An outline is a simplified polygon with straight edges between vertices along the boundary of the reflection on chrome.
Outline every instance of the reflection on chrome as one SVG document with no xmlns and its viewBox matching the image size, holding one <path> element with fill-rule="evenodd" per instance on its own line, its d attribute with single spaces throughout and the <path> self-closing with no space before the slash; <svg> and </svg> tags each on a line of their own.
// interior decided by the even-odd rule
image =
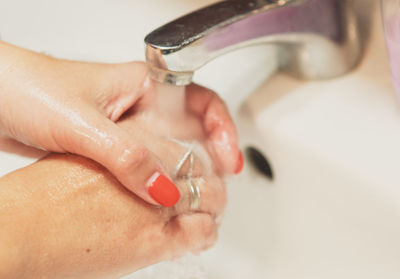
<svg viewBox="0 0 400 279">
<path fill-rule="evenodd" d="M 153 72 L 153 78 L 159 81 L 176 85 L 186 85 L 190 83 L 194 72 L 208 62 L 221 55 L 236 49 L 256 44 L 269 43 L 277 45 L 279 53 L 280 68 L 299 78 L 306 79 L 322 79 L 331 78 L 344 74 L 358 64 L 361 55 L 359 35 L 356 17 L 351 1 L 346 0 L 227 0 L 209 6 L 184 16 L 161 27 L 148 34 L 145 39 L 146 47 L 146 59 Z"/>
</svg>

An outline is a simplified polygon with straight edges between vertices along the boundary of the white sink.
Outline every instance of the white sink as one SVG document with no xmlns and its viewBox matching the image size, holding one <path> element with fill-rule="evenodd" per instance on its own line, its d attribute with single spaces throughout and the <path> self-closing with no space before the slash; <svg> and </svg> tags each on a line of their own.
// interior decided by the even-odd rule
<svg viewBox="0 0 400 279">
<path fill-rule="evenodd" d="M 376 9 L 372 40 L 367 46 L 364 63 L 351 74 L 334 80 L 317 82 L 299 82 L 279 73 L 263 84 L 265 78 L 274 72 L 276 65 L 273 47 L 260 46 L 238 51 L 221 58 L 205 67 L 195 77 L 196 81 L 215 89 L 225 97 L 238 123 L 243 147 L 250 145 L 255 146 L 268 156 L 275 175 L 274 181 L 269 181 L 247 164 L 241 176 L 229 180 L 229 203 L 219 241 L 215 247 L 202 255 L 201 260 L 208 278 L 213 279 L 272 278 L 276 279 L 289 278 L 325 279 L 330 278 L 382 278 L 389 279 L 400 278 L 400 146 L 400 111 L 391 84 L 380 20 Z M 58 57 L 113 62 L 143 59 L 143 38 L 145 34 L 161 24 L 191 9 L 204 5 L 204 1 L 93 1 L 70 0 L 61 3 L 49 0 L 20 0 L 10 1 L 0 0 L 0 34 L 4 40 L 39 51 L 44 51 Z M 34 159 L 4 153 L 0 154 L 0 175 L 29 163 Z M 150 273 L 145 270 L 128 278 L 148 278 Z M 377 1 L 359 1 L 370 5 Z"/>
</svg>

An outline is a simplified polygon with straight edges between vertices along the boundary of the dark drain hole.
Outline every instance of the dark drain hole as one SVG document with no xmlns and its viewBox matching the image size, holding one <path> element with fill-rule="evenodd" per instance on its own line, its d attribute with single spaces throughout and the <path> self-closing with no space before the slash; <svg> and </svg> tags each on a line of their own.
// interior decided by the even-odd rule
<svg viewBox="0 0 400 279">
<path fill-rule="evenodd" d="M 272 169 L 270 164 L 267 158 L 256 148 L 249 146 L 251 147 L 247 147 L 246 152 L 246 154 L 248 158 L 251 163 L 255 168 L 258 171 L 262 174 L 266 176 L 270 179 L 272 180 L 274 177 Z"/>
</svg>

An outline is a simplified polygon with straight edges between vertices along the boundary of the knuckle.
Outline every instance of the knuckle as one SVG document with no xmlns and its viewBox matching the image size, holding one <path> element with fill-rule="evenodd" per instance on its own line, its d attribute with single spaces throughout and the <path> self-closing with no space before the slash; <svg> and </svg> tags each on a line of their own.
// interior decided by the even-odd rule
<svg viewBox="0 0 400 279">
<path fill-rule="evenodd" d="M 213 237 L 215 234 L 215 230 L 216 230 L 214 221 L 213 221 L 211 217 L 209 218 L 204 218 L 202 219 L 201 230 L 203 237 L 207 239 L 213 238 Z"/>
<path fill-rule="evenodd" d="M 208 249 L 214 245 L 217 239 L 218 234 L 218 230 L 216 225 L 211 216 L 206 216 L 202 218 L 201 224 L 199 229 L 201 232 L 201 236 L 202 240 L 197 243 L 200 244 L 196 247 L 198 252 L 203 251 Z"/>
<path fill-rule="evenodd" d="M 218 179 L 214 179 L 208 183 L 204 184 L 201 188 L 202 189 L 201 208 L 202 211 L 207 212 L 213 216 L 218 216 L 222 215 L 225 209 L 227 202 L 227 196 L 226 187 L 222 180 Z"/>
<path fill-rule="evenodd" d="M 149 156 L 149 152 L 146 148 L 142 147 L 135 146 L 131 146 L 126 148 L 122 148 L 116 155 L 114 165 L 118 172 L 122 175 L 127 175 L 135 169 L 141 164 L 145 161 L 146 161 Z"/>
</svg>

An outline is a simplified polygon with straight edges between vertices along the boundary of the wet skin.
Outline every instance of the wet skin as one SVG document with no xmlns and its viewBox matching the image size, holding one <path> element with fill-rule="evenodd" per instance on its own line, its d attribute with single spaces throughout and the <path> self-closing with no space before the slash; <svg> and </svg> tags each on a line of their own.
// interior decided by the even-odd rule
<svg viewBox="0 0 400 279">
<path fill-rule="evenodd" d="M 120 64 L 107 64 L 76 62 L 52 58 L 0 42 L 0 117 L 0 133 L 29 145 L 56 152 L 77 154 L 92 159 L 109 170 L 126 188 L 149 203 L 160 204 L 148 194 L 149 179 L 157 172 L 171 179 L 162 160 L 155 153 L 150 151 L 142 144 L 131 138 L 129 134 L 115 123 L 124 113 L 136 105 L 146 96 L 154 92 L 154 84 L 149 78 L 147 65 L 139 62 Z M 198 118 L 203 129 L 208 149 L 223 172 L 232 174 L 241 169 L 242 164 L 235 127 L 223 102 L 215 93 L 197 85 L 189 85 L 186 90 L 185 109 Z"/>
<path fill-rule="evenodd" d="M 181 138 L 196 138 L 200 154 L 195 155 L 194 176 L 201 189 L 202 202 L 198 211 L 192 213 L 189 208 L 189 198 L 187 182 L 184 176 L 188 168 L 186 164 L 174 180 L 182 197 L 175 207 L 169 208 L 155 206 L 145 202 L 126 188 L 106 169 L 94 161 L 75 155 L 52 154 L 30 166 L 14 172 L 0 179 L 0 225 L 2 229 L 0 233 L 0 278 L 93 278 L 116 278 L 162 260 L 175 258 L 189 251 L 199 251 L 212 245 L 216 239 L 218 224 L 226 202 L 226 191 L 218 157 L 208 156 L 208 137 L 202 126 L 201 121 L 195 116 L 190 120 L 193 128 L 189 129 L 161 119 L 159 114 L 150 112 L 148 105 L 153 103 L 154 94 L 150 94 L 138 106 L 131 110 L 116 124 L 133 139 L 153 152 L 163 163 L 170 177 L 186 149 L 180 145 L 170 140 L 171 135 Z M 165 126 L 171 125 L 167 137 L 164 132 L 148 124 L 157 120 Z"/>
</svg>

